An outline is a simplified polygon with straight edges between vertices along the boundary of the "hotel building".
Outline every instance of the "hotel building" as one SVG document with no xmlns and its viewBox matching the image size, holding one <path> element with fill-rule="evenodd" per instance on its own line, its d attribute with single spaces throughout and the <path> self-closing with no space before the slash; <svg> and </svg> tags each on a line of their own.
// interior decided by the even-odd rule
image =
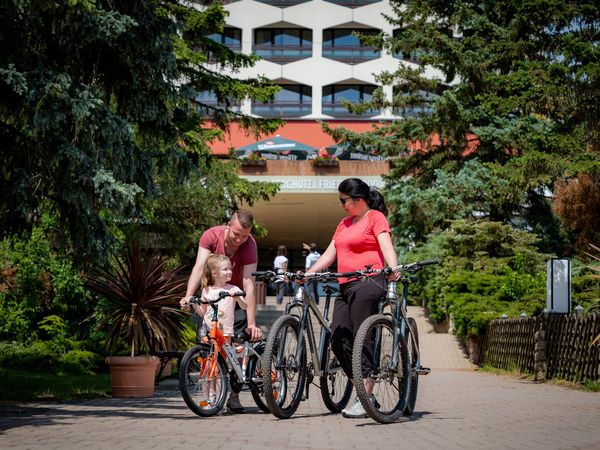
<svg viewBox="0 0 600 450">
<path fill-rule="evenodd" d="M 423 110 L 370 110 L 360 115 L 350 114 L 344 106 L 342 99 L 353 102 L 370 100 L 378 85 L 375 76 L 384 71 L 394 71 L 400 64 L 419 65 L 418 55 L 389 54 L 361 44 L 354 32 L 365 34 L 401 33 L 387 22 L 384 15 L 394 15 L 388 0 L 241 0 L 223 2 L 229 13 L 223 34 L 212 34 L 211 38 L 245 54 L 255 54 L 263 57 L 254 67 L 232 74 L 239 79 L 264 75 L 282 88 L 271 103 L 253 103 L 248 100 L 236 106 L 241 112 L 257 116 L 282 118 L 287 122 L 273 136 L 261 136 L 268 141 L 277 134 L 282 141 L 289 140 L 323 151 L 335 152 L 335 141 L 323 132 L 317 120 L 326 122 L 333 127 L 342 126 L 354 131 L 366 131 L 379 121 L 401 120 L 405 116 L 415 114 Z M 260 163 L 249 163 L 242 166 L 241 175 L 249 179 L 279 182 L 283 184 L 278 195 L 269 202 L 262 202 L 251 207 L 257 221 L 270 231 L 267 237 L 258 239 L 260 266 L 269 266 L 278 245 L 287 245 L 292 269 L 303 269 L 302 242 L 316 242 L 321 253 L 329 242 L 338 222 L 345 214 L 338 201 L 337 184 L 346 177 L 358 177 L 375 186 L 383 186 L 381 175 L 389 174 L 389 162 L 354 151 L 349 159 L 340 160 L 330 165 L 317 165 L 314 160 L 270 159 Z M 257 140 L 244 134 L 234 125 L 224 141 L 214 144 L 213 153 L 226 156 L 229 151 L 253 144 Z M 394 86 L 382 86 L 384 95 L 390 99 L 394 93 Z M 201 99 L 204 103 L 217 102 L 209 95 Z"/>
</svg>

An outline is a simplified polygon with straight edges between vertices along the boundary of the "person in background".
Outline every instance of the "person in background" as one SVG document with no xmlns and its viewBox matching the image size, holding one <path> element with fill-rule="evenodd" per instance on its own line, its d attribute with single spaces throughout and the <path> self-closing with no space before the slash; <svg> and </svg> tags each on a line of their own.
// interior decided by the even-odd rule
<svg viewBox="0 0 600 450">
<path fill-rule="evenodd" d="M 307 274 L 320 272 L 337 260 L 337 271 L 342 273 L 363 270 L 368 264 L 373 269 L 381 269 L 386 266 L 393 267 L 397 265 L 397 257 L 392 243 L 390 227 L 385 215 L 387 211 L 383 198 L 377 190 L 370 188 L 362 179 L 350 178 L 341 182 L 338 188 L 340 205 L 348 215 L 340 221 L 327 248 Z M 387 282 L 383 274 L 372 275 L 369 280 L 339 279 L 340 294 L 335 301 L 332 322 L 332 349 L 346 374 L 354 383 L 364 382 L 368 393 L 372 395 L 373 386 L 368 377 L 370 369 L 368 361 L 363 368 L 363 380 L 352 379 L 352 352 L 355 335 L 362 322 L 368 317 L 376 313 L 379 301 L 385 293 Z M 352 405 L 341 412 L 344 417 L 354 418 L 367 417 L 366 413 L 357 397 Z M 395 281 L 399 278 L 399 273 L 393 273 L 388 278 Z M 370 401 L 377 401 L 372 396 Z"/>
<path fill-rule="evenodd" d="M 286 272 L 288 271 L 288 265 L 289 261 L 287 257 L 287 249 L 284 245 L 280 245 L 277 251 L 277 255 L 274 260 L 274 264 L 273 264 L 275 271 L 280 270 Z M 276 302 L 278 305 L 282 303 L 284 297 L 286 286 L 290 281 L 283 275 L 280 279 L 278 278 L 275 283 L 276 293 Z"/>
<path fill-rule="evenodd" d="M 303 249 L 308 251 L 305 261 L 305 272 L 309 271 L 309 270 L 316 262 L 320 258 L 321 254 L 317 250 L 316 242 L 315 244 L 314 242 L 309 244 L 303 243 Z M 312 283 L 314 298 L 316 304 L 319 304 L 318 287 L 318 282 Z"/>
<path fill-rule="evenodd" d="M 256 324 L 256 312 L 255 279 L 251 274 L 257 270 L 258 253 L 255 240 L 251 235 L 253 223 L 253 214 L 247 210 L 241 209 L 234 212 L 227 224 L 209 228 L 200 237 L 196 261 L 187 284 L 186 296 L 180 300 L 180 304 L 184 309 L 188 307 L 189 298 L 195 294 L 199 287 L 207 259 L 211 253 L 220 254 L 229 257 L 232 267 L 231 284 L 246 292 L 245 298 L 247 305 L 245 313 L 236 304 L 234 329 L 238 332 L 245 329 L 253 340 L 259 340 L 262 336 L 262 331 Z M 232 412 L 243 412 L 245 408 L 240 404 L 238 394 L 232 392 L 227 403 L 228 409 Z"/>
</svg>

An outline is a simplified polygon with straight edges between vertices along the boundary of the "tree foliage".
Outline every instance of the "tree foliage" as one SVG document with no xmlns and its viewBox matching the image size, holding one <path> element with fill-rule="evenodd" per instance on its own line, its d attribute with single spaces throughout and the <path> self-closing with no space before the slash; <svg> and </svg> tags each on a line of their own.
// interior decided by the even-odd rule
<svg viewBox="0 0 600 450">
<path fill-rule="evenodd" d="M 551 236 L 546 245 L 557 244 L 559 237 L 549 205 L 548 195 L 556 181 L 576 176 L 580 173 L 597 173 L 600 159 L 600 112 L 598 99 L 600 92 L 600 7 L 593 1 L 487 1 L 391 0 L 395 15 L 387 18 L 398 30 L 395 36 L 384 35 L 364 40 L 393 53 L 418 53 L 422 64 L 401 63 L 397 71 L 379 75 L 379 82 L 395 87 L 395 97 L 389 101 L 378 95 L 374 107 L 399 109 L 408 106 L 419 106 L 432 111 L 385 124 L 364 136 L 341 130 L 332 131 L 333 136 L 393 157 L 395 167 L 389 182 L 392 188 L 403 184 L 402 177 L 408 174 L 418 178 L 414 185 L 428 190 L 438 177 L 435 171 L 441 169 L 457 174 L 466 161 L 475 157 L 492 169 L 495 176 L 510 188 L 500 191 L 495 207 L 495 220 L 511 221 L 514 225 L 543 232 L 542 237 Z M 424 91 L 437 95 L 426 97 Z"/>
<path fill-rule="evenodd" d="M 253 64 L 255 57 L 237 54 L 207 38 L 208 33 L 222 31 L 227 13 L 219 3 L 210 3 L 199 10 L 188 2 L 149 0 L 115 2 L 104 0 L 75 0 L 64 2 L 41 0 L 8 0 L 0 4 L 0 222 L 2 235 L 28 230 L 41 218 L 44 201 L 58 211 L 62 226 L 81 261 L 104 257 L 113 237 L 114 225 L 126 222 L 148 223 L 151 219 L 164 224 L 172 211 L 161 198 L 172 186 L 203 185 L 224 170 L 210 159 L 207 141 L 218 137 L 220 131 L 199 126 L 207 115 L 221 128 L 233 119 L 254 130 L 271 131 L 277 123 L 244 117 L 227 108 L 218 110 L 197 101 L 198 93 L 209 90 L 230 101 L 247 97 L 265 101 L 276 91 L 261 79 L 237 80 L 226 74 L 223 68 L 235 69 Z M 270 192 L 265 185 L 240 193 L 236 191 L 239 180 L 233 175 L 211 185 L 225 194 L 217 204 L 194 205 L 200 217 L 211 211 L 223 213 L 241 199 L 251 201 Z M 219 64 L 207 65 L 209 54 Z"/>
</svg>

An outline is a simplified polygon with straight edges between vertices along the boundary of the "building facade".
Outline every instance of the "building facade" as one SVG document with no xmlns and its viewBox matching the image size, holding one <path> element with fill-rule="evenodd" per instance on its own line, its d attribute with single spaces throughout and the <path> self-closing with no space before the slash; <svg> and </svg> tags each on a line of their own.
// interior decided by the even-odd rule
<svg viewBox="0 0 600 450">
<path fill-rule="evenodd" d="M 240 78 L 265 76 L 281 87 L 271 103 L 256 103 L 246 100 L 235 106 L 241 112 L 255 116 L 284 118 L 287 123 L 275 133 L 281 138 L 297 141 L 321 151 L 335 147 L 333 139 L 322 131 L 319 121 L 327 122 L 332 127 L 343 126 L 354 131 L 366 131 L 380 121 L 399 120 L 405 116 L 428 111 L 405 109 L 400 111 L 384 110 L 369 110 L 359 115 L 349 113 L 343 101 L 356 102 L 369 101 L 378 85 L 375 75 L 397 69 L 399 64 L 419 65 L 418 55 L 391 54 L 362 44 L 355 33 L 369 35 L 402 33 L 386 21 L 384 15 L 394 16 L 388 0 L 241 0 L 224 2 L 229 13 L 223 33 L 211 34 L 211 38 L 245 54 L 256 54 L 262 58 L 256 65 L 231 75 Z M 250 207 L 259 223 L 270 231 L 268 237 L 257 239 L 262 267 L 268 266 L 277 246 L 284 243 L 291 252 L 292 268 L 302 270 L 303 260 L 301 252 L 303 242 L 316 242 L 321 252 L 329 242 L 337 224 L 345 213 L 339 205 L 337 186 L 345 177 L 358 177 L 377 187 L 383 187 L 382 175 L 389 174 L 389 162 L 366 156 L 355 155 L 349 159 L 325 165 L 316 164 L 314 160 L 267 160 L 262 163 L 243 164 L 241 171 L 243 178 L 280 182 L 282 191 L 273 199 Z M 224 156 L 234 149 L 252 144 L 256 139 L 246 135 L 234 125 L 224 140 L 213 145 L 213 152 Z M 381 86 L 385 96 L 390 99 L 396 93 L 393 86 Z M 200 100 L 208 103 L 217 101 L 208 95 Z M 423 92 L 424 97 L 435 94 Z"/>
</svg>

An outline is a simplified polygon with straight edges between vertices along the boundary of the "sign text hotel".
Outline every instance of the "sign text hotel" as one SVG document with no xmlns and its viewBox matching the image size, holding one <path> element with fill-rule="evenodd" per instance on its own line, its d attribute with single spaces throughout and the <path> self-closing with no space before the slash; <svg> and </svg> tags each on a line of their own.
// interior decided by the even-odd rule
<svg viewBox="0 0 600 450">
<path fill-rule="evenodd" d="M 281 187 L 280 192 L 337 192 L 338 185 L 347 177 L 333 177 L 329 176 L 325 177 L 313 176 L 260 176 L 244 175 L 242 177 L 250 181 L 258 181 L 280 183 Z M 382 189 L 384 186 L 384 182 L 382 178 L 377 176 L 364 176 L 359 177 L 370 186 Z"/>
</svg>

